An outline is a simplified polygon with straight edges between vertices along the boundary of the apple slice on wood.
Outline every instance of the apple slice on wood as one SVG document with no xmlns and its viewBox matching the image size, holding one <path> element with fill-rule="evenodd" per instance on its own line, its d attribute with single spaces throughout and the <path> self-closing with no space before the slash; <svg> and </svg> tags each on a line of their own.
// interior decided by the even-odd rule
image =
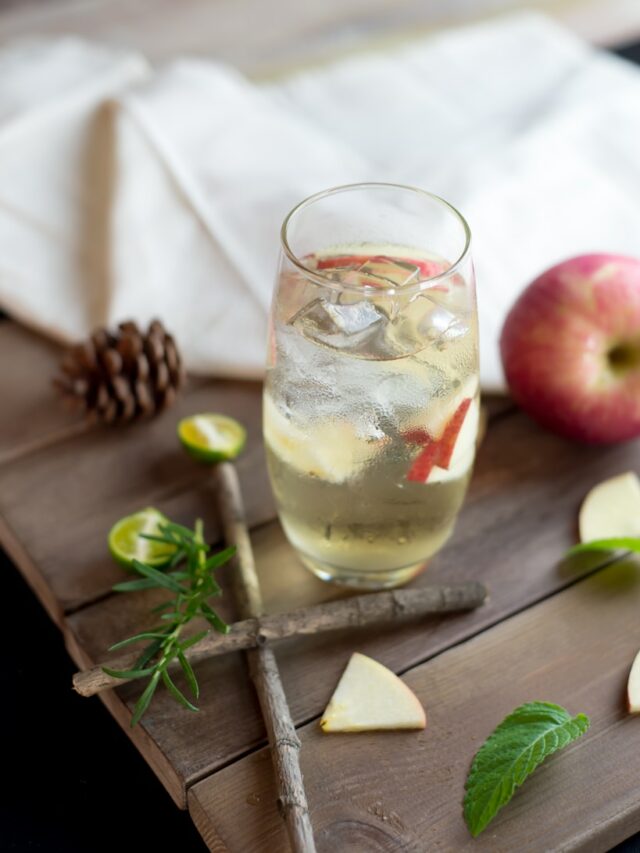
<svg viewBox="0 0 640 853">
<path fill-rule="evenodd" d="M 424 729 L 426 725 L 425 711 L 417 697 L 394 673 L 378 662 L 360 653 L 353 653 L 319 724 L 324 732 L 351 732 L 377 730 L 411 730 Z"/>
<path fill-rule="evenodd" d="M 581 543 L 616 537 L 640 536 L 640 480 L 634 472 L 628 472 L 603 481 L 594 487 L 587 495 L 581 507 L 579 515 L 579 531 Z"/>
<path fill-rule="evenodd" d="M 640 713 L 640 652 L 638 652 L 633 662 L 630 672 L 627 686 L 628 708 L 631 713 Z"/>
</svg>

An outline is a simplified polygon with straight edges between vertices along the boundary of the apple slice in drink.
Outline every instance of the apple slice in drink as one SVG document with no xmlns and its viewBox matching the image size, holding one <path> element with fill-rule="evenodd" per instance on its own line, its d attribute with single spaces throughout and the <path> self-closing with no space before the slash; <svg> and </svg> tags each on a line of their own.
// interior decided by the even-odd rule
<svg viewBox="0 0 640 853">
<path fill-rule="evenodd" d="M 328 256 L 320 257 L 315 260 L 317 271 L 334 272 L 341 283 L 358 287 L 377 289 L 384 291 L 390 287 L 402 289 L 438 275 L 446 270 L 449 265 L 440 261 L 399 256 L 377 255 L 354 255 Z M 431 289 L 447 290 L 446 284 L 433 285 Z"/>
<path fill-rule="evenodd" d="M 378 662 L 360 653 L 353 653 L 321 719 L 320 726 L 324 732 L 351 732 L 377 730 L 415 730 L 424 729 L 426 725 L 425 711 L 417 697 L 394 673 Z"/>
<path fill-rule="evenodd" d="M 601 482 L 590 490 L 582 504 L 579 515 L 579 530 L 581 543 L 595 540 L 631 536 L 640 536 L 640 480 L 634 472 L 628 472 Z"/>
<path fill-rule="evenodd" d="M 459 405 L 447 425 L 438 443 L 439 447 L 439 451 L 436 463 L 440 468 L 449 469 L 456 444 L 460 434 L 462 426 L 472 401 L 470 398 L 465 398 Z"/>
<path fill-rule="evenodd" d="M 263 406 L 264 434 L 266 443 L 280 460 L 306 476 L 314 476 L 332 483 L 340 483 L 357 474 L 361 467 L 374 456 L 384 442 L 388 441 L 387 437 L 359 436 L 353 424 L 342 420 L 326 420 L 303 428 L 288 418 L 278 408 L 270 397 L 266 395 Z"/>
<path fill-rule="evenodd" d="M 407 480 L 411 482 L 429 483 L 438 482 L 462 476 L 473 463 L 479 416 L 479 403 L 477 397 L 466 397 L 459 401 L 451 415 L 438 434 L 425 431 L 428 438 L 419 454 L 414 460 L 407 475 Z M 405 432 L 405 439 L 410 441 L 421 433 L 418 427 Z M 429 438 L 430 434 L 438 437 Z"/>
<path fill-rule="evenodd" d="M 390 272 L 391 274 L 398 265 L 417 268 L 421 278 L 428 278 L 439 274 L 446 270 L 446 264 L 435 260 L 408 258 L 398 256 L 393 258 L 385 255 L 352 255 L 318 257 L 315 268 L 319 271 L 336 269 L 354 270 L 367 266 L 372 268 L 368 271 L 373 275 L 386 277 Z"/>
<path fill-rule="evenodd" d="M 439 453 L 439 440 L 429 439 L 425 444 L 420 452 L 412 464 L 407 476 L 407 480 L 413 482 L 426 483 L 437 461 Z"/>
</svg>

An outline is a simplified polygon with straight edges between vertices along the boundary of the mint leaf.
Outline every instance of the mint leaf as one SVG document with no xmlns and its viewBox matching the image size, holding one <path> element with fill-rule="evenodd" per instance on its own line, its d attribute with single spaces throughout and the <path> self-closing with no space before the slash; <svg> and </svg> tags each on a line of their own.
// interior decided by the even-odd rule
<svg viewBox="0 0 640 853">
<path fill-rule="evenodd" d="M 548 756 L 572 742 L 586 732 L 590 724 L 588 717 L 581 713 L 572 719 L 566 710 L 560 706 L 545 702 L 532 702 L 520 706 L 503 720 L 481 747 L 474 758 L 465 786 L 464 817 L 470 832 L 475 837 L 483 831 L 501 808 L 509 802 L 515 791 L 526 779 Z"/>
<path fill-rule="evenodd" d="M 640 538 L 632 537 L 618 537 L 595 540 L 575 545 L 566 552 L 565 557 L 569 557 L 581 553 L 594 551 L 611 550 L 618 550 L 622 549 L 635 552 L 640 552 Z"/>
</svg>

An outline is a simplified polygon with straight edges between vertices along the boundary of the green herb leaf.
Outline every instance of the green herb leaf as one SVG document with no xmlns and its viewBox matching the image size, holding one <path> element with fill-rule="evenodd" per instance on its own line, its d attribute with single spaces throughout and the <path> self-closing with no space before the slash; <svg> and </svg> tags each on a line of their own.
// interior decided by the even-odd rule
<svg viewBox="0 0 640 853">
<path fill-rule="evenodd" d="M 236 546 L 232 546 L 225 549 L 207 560 L 204 566 L 205 571 L 212 571 L 221 566 L 236 554 Z"/>
<path fill-rule="evenodd" d="M 199 691 L 198 683 L 192 667 L 184 652 L 204 637 L 209 631 L 202 631 L 181 642 L 181 634 L 196 616 L 203 615 L 218 632 L 227 633 L 229 629 L 227 625 L 207 603 L 207 599 L 222 592 L 211 572 L 227 561 L 235 552 L 235 548 L 228 548 L 213 556 L 209 556 L 209 547 L 205 542 L 202 522 L 197 520 L 192 531 L 182 526 L 169 522 L 159 525 L 161 535 L 144 534 L 144 538 L 172 543 L 176 549 L 170 564 L 171 571 L 163 571 L 134 559 L 130 565 L 143 577 L 116 585 L 114 589 L 127 592 L 161 587 L 170 591 L 174 596 L 152 608 L 164 624 L 136 634 L 112 646 L 112 651 L 146 639 L 152 640 L 144 649 L 131 669 L 122 671 L 103 667 L 104 672 L 117 678 L 130 679 L 149 677 L 147 685 L 135 706 L 131 726 L 135 725 L 146 711 L 161 679 L 172 696 L 185 707 L 193 711 L 198 710 L 182 693 L 172 680 L 166 668 L 176 660 L 181 666 L 190 689 L 197 699 Z M 176 571 L 178 564 L 184 564 Z"/>
<path fill-rule="evenodd" d="M 150 631 L 148 632 L 143 632 L 116 643 L 109 647 L 109 651 L 114 651 L 144 639 L 162 639 L 167 635 L 162 632 L 154 632 Z"/>
<path fill-rule="evenodd" d="M 171 606 L 172 608 L 175 604 L 175 599 L 169 599 L 156 606 L 152 608 L 150 612 L 153 614 L 157 614 Z"/>
<path fill-rule="evenodd" d="M 212 576 L 211 576 L 207 587 L 209 595 L 216 597 L 222 595 L 222 589 Z"/>
<path fill-rule="evenodd" d="M 515 791 L 538 766 L 550 755 L 580 737 L 589 727 L 589 719 L 583 713 L 572 718 L 566 710 L 560 706 L 545 702 L 532 702 L 520 706 L 504 719 L 485 742 L 475 756 L 465 785 L 464 815 L 468 828 L 474 837 L 483 831 L 501 808 L 509 802 Z"/>
<path fill-rule="evenodd" d="M 194 712 L 199 709 L 189 701 L 174 683 L 170 677 L 166 669 L 162 671 L 162 678 L 167 688 L 176 700 L 187 709 Z"/>
<path fill-rule="evenodd" d="M 150 679 L 145 689 L 136 703 L 130 725 L 133 727 L 137 724 L 147 709 L 158 685 L 161 671 L 156 669 Z"/>
<path fill-rule="evenodd" d="M 202 602 L 201 607 L 202 613 L 210 624 L 219 632 L 225 634 L 229 632 L 229 627 L 218 615 L 215 611 L 204 602 Z"/>
<path fill-rule="evenodd" d="M 103 665 L 102 671 L 113 677 L 123 679 L 134 679 L 144 677 L 154 672 L 154 667 L 139 669 L 121 670 L 117 670 L 104 666 Z"/>
<path fill-rule="evenodd" d="M 181 537 L 185 538 L 192 541 L 194 539 L 195 535 L 194 531 L 180 524 L 173 522 L 164 522 L 159 525 L 160 530 L 174 533 Z"/>
<path fill-rule="evenodd" d="M 609 550 L 623 550 L 636 552 L 640 552 L 640 538 L 630 537 L 618 537 L 603 539 L 577 544 L 567 551 L 566 557 L 585 552 Z"/>
<path fill-rule="evenodd" d="M 190 663 L 181 650 L 179 651 L 177 656 L 184 673 L 186 679 L 192 692 L 196 699 L 199 698 L 199 686 L 192 667 Z"/>
<path fill-rule="evenodd" d="M 169 576 L 178 581 L 182 580 L 190 580 L 191 576 L 190 572 L 186 571 L 172 571 Z"/>
<path fill-rule="evenodd" d="M 159 638 L 148 645 L 142 652 L 136 661 L 134 667 L 136 669 L 141 669 L 146 668 L 147 665 L 159 651 L 165 641 L 165 637 L 163 634 L 163 638 Z"/>
<path fill-rule="evenodd" d="M 141 574 L 155 582 L 157 586 L 166 588 L 174 592 L 183 592 L 182 588 L 179 583 L 170 576 L 152 567 L 134 559 L 132 563 L 133 568 Z"/>
<path fill-rule="evenodd" d="M 184 651 L 198 642 L 205 636 L 210 632 L 205 630 L 197 633 L 186 640 L 181 644 L 181 650 Z"/>
<path fill-rule="evenodd" d="M 137 580 L 127 581 L 116 584 L 112 587 L 113 591 L 122 592 L 128 592 L 159 587 L 160 585 L 155 581 L 149 578 L 142 578 Z"/>
<path fill-rule="evenodd" d="M 174 569 L 186 556 L 184 550 L 178 549 L 170 561 L 168 565 L 168 569 Z"/>
<path fill-rule="evenodd" d="M 172 536 L 168 536 L 144 533 L 140 532 L 142 533 L 138 533 L 138 537 L 151 541 L 167 544 L 177 544 L 177 540 Z"/>
</svg>

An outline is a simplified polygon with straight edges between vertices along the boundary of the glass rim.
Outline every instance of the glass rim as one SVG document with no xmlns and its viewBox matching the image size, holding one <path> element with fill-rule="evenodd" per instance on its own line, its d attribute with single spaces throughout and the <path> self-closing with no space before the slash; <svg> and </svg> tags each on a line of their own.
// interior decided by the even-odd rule
<svg viewBox="0 0 640 853">
<path fill-rule="evenodd" d="M 471 230 L 465 218 L 453 205 L 437 194 L 414 186 L 387 182 L 357 182 L 337 186 L 312 194 L 295 205 L 284 218 L 280 231 L 281 246 L 287 259 L 311 281 L 334 290 L 393 296 L 397 294 L 405 295 L 427 289 L 433 284 L 448 278 L 456 273 L 458 269 L 466 260 L 471 246 Z M 292 250 L 288 240 L 287 231 L 293 217 L 315 202 L 327 197 L 344 192 L 367 189 L 384 189 L 406 191 L 423 196 L 441 205 L 456 218 L 462 227 L 464 235 L 464 244 L 461 252 L 455 261 L 443 272 L 423 278 L 411 285 L 399 287 L 392 285 L 384 287 L 337 282 L 321 272 L 311 269 Z"/>
</svg>

